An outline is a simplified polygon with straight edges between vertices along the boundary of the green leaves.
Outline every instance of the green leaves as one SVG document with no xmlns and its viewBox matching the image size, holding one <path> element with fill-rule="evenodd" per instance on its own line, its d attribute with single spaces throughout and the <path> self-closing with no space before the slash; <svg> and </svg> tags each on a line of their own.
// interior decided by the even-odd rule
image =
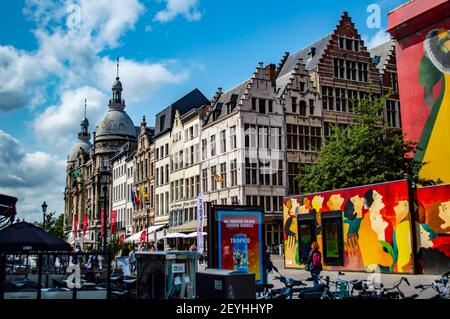
<svg viewBox="0 0 450 319">
<path fill-rule="evenodd" d="M 352 124 L 345 128 L 333 124 L 331 136 L 325 142 L 320 150 L 318 162 L 305 167 L 305 174 L 297 177 L 302 193 L 309 193 L 356 186 L 403 179 L 407 177 L 419 184 L 423 182 L 430 183 L 440 183 L 433 181 L 423 181 L 419 179 L 418 172 L 425 163 L 418 162 L 409 155 L 418 147 L 415 143 L 405 140 L 401 134 L 392 130 L 385 124 L 381 115 L 388 95 L 378 97 L 370 93 L 364 100 L 360 100 L 354 106 L 356 114 Z"/>
</svg>

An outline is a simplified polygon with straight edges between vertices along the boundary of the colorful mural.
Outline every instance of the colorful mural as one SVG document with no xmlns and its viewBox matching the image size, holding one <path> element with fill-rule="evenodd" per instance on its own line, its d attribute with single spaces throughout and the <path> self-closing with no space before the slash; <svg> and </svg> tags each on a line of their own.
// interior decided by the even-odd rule
<svg viewBox="0 0 450 319">
<path fill-rule="evenodd" d="M 407 139 L 418 142 L 418 149 L 415 155 L 417 160 L 427 162 L 420 172 L 421 177 L 435 180 L 440 179 L 446 183 L 450 183 L 450 70 L 450 19 L 437 23 L 430 23 L 431 27 L 413 32 L 403 38 L 397 39 L 396 50 L 401 111 L 402 127 Z M 402 8 L 414 11 L 413 5 L 408 8 Z M 392 33 L 401 32 L 393 28 Z M 415 23 L 410 22 L 412 28 Z M 421 12 L 417 12 L 418 18 Z"/>
<path fill-rule="evenodd" d="M 418 206 L 415 212 L 415 217 L 417 244 L 417 252 L 419 271 L 425 273 L 442 273 L 450 270 L 450 185 L 442 185 L 430 187 L 419 188 L 416 193 L 417 204 Z"/>
<path fill-rule="evenodd" d="M 413 262 L 410 213 L 408 197 L 408 183 L 404 180 L 399 181 L 304 195 L 286 197 L 283 202 L 284 216 L 285 268 L 303 268 L 301 256 L 307 255 L 301 249 L 308 249 L 308 243 L 299 243 L 299 238 L 305 238 L 300 241 L 307 241 L 311 232 L 307 224 L 301 223 L 302 217 L 313 216 L 315 228 L 312 232 L 323 252 L 324 243 L 328 242 L 328 246 L 322 256 L 330 255 L 330 260 L 339 260 L 330 265 L 324 260 L 325 269 L 341 269 L 367 271 L 403 272 L 408 273 L 413 272 Z M 343 228 L 342 237 L 341 258 L 332 258 L 336 253 L 336 244 L 338 238 L 330 240 L 330 236 L 337 236 L 337 234 L 330 235 L 328 231 L 326 240 L 322 240 L 322 225 L 327 217 L 327 213 L 337 215 L 340 223 L 325 223 L 335 229 L 337 224 Z M 302 235 L 302 230 L 308 232 L 306 237 Z"/>
</svg>

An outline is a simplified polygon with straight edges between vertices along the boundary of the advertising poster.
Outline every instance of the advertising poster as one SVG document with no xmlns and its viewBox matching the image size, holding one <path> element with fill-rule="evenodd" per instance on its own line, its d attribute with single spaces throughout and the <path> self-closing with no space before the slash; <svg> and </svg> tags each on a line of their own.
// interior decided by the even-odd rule
<svg viewBox="0 0 450 319">
<path fill-rule="evenodd" d="M 263 244 L 262 229 L 263 225 L 262 212 L 258 211 L 225 211 L 219 210 L 217 215 L 218 225 L 218 266 L 222 269 L 229 269 L 246 272 L 255 273 L 256 282 L 261 283 L 265 280 L 264 276 L 263 255 Z"/>
</svg>

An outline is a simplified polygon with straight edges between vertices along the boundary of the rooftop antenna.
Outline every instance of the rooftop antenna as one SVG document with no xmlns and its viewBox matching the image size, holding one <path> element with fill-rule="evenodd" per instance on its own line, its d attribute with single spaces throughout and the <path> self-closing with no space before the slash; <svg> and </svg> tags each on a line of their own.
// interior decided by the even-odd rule
<svg viewBox="0 0 450 319">
<path fill-rule="evenodd" d="M 84 113 L 84 118 L 86 118 L 86 114 L 87 104 L 87 99 L 85 98 Z"/>
</svg>

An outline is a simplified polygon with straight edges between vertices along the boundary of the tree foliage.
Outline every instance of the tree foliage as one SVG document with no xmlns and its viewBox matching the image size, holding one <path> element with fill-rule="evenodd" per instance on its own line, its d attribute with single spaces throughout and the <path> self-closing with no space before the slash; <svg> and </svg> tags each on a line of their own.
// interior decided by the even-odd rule
<svg viewBox="0 0 450 319">
<path fill-rule="evenodd" d="M 325 141 L 319 153 L 319 160 L 315 163 L 305 167 L 305 173 L 297 177 L 302 193 L 308 193 L 350 187 L 402 179 L 407 178 L 420 185 L 431 185 L 441 182 L 437 181 L 420 179 L 418 174 L 422 166 L 427 164 L 416 160 L 411 156 L 417 148 L 417 144 L 404 138 L 401 134 L 394 131 L 385 124 L 381 115 L 384 108 L 385 102 L 389 95 L 378 97 L 370 93 L 365 99 L 353 102 L 353 106 L 356 113 L 353 123 L 344 128 L 332 124 L 332 132 L 330 137 Z"/>
</svg>

